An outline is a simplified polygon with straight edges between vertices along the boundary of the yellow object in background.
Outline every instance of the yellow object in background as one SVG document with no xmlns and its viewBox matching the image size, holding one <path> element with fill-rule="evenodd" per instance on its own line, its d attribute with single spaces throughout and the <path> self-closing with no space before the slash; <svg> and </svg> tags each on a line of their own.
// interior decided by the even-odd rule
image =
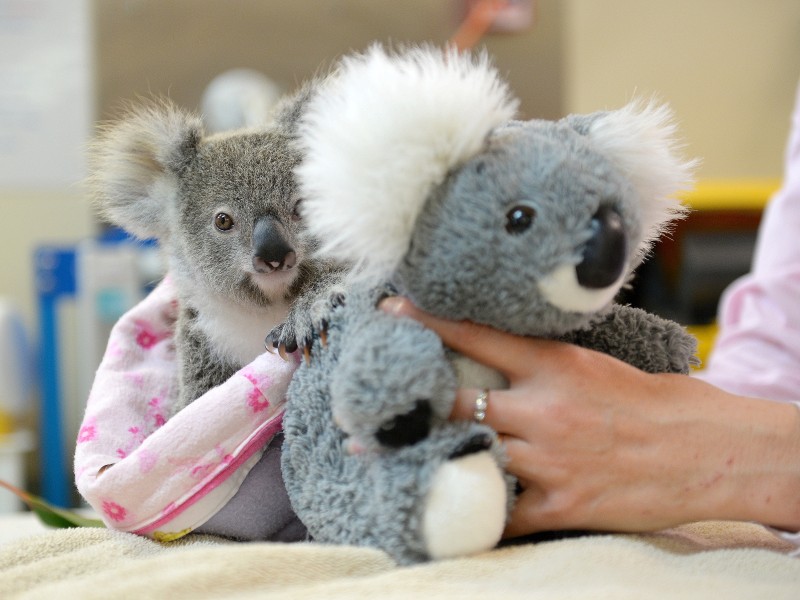
<svg viewBox="0 0 800 600">
<path fill-rule="evenodd" d="M 15 429 L 15 422 L 12 416 L 4 411 L 0 410 L 0 436 L 12 433 Z"/>
<path fill-rule="evenodd" d="M 774 179 L 732 179 L 730 180 L 703 180 L 698 182 L 694 189 L 684 195 L 685 202 L 694 211 L 759 211 L 763 210 L 770 198 L 780 187 L 780 180 Z"/>
<path fill-rule="evenodd" d="M 701 362 L 700 366 L 694 368 L 697 370 L 704 368 L 713 346 L 717 334 L 718 328 L 716 324 L 708 324 L 706 325 L 691 325 L 687 327 L 688 332 L 696 337 L 698 341 L 698 345 L 697 356 Z"/>
<path fill-rule="evenodd" d="M 782 182 L 778 179 L 730 179 L 728 180 L 703 180 L 698 182 L 694 189 L 684 195 L 683 200 L 692 211 L 684 227 L 688 231 L 713 231 L 716 226 L 721 231 L 728 229 L 745 231 L 744 220 L 737 222 L 730 219 L 731 216 L 741 215 L 745 218 L 749 215 L 760 215 L 772 196 L 779 188 Z M 698 339 L 697 355 L 702 364 L 694 370 L 705 368 L 719 329 L 715 323 L 688 325 L 687 330 Z M 757 221 L 753 221 L 750 226 L 757 227 Z M 683 225 L 679 222 L 678 229 Z"/>
</svg>

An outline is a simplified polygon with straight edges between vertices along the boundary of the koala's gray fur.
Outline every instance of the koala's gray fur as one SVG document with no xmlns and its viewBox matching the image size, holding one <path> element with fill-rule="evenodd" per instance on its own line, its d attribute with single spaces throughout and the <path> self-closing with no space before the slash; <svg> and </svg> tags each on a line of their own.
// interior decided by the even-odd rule
<svg viewBox="0 0 800 600">
<path fill-rule="evenodd" d="M 175 339 L 180 367 L 180 409 L 233 374 L 264 351 L 264 337 L 272 331 L 273 345 L 292 350 L 310 338 L 317 300 L 324 302 L 343 272 L 334 262 L 315 258 L 316 241 L 304 231 L 298 208 L 299 197 L 293 171 L 301 157 L 292 140 L 298 112 L 311 93 L 306 91 L 284 103 L 273 124 L 260 128 L 205 136 L 199 117 L 163 101 L 132 109 L 125 117 L 102 130 L 91 151 L 92 173 L 90 180 L 94 200 L 104 218 L 143 238 L 157 238 L 177 289 L 180 310 Z"/>
<path fill-rule="evenodd" d="M 612 304 L 613 296 L 627 280 L 670 215 L 670 210 L 656 220 L 647 215 L 655 196 L 678 191 L 655 185 L 672 170 L 690 167 L 673 159 L 670 145 L 643 137 L 618 136 L 614 123 L 636 130 L 661 117 L 631 111 L 571 117 L 558 121 L 502 121 L 490 127 L 470 156 L 442 169 L 442 178 L 421 193 L 420 209 L 406 231 L 399 257 L 379 276 L 354 283 L 345 304 L 330 312 L 326 347 L 316 346 L 310 364 L 301 366 L 290 385 L 282 466 L 286 486 L 295 511 L 316 541 L 368 545 L 383 549 L 401 563 L 462 555 L 491 548 L 498 542 L 513 496 L 510 478 L 502 472 L 503 456 L 494 432 L 479 423 L 449 423 L 456 385 L 479 388 L 503 386 L 502 379 L 443 348 L 439 338 L 413 320 L 394 318 L 375 308 L 387 284 L 425 310 L 445 318 L 470 320 L 520 335 L 556 338 L 608 353 L 648 372 L 687 373 L 696 344 L 681 326 L 634 308 Z M 337 95 L 331 102 L 313 105 L 300 135 L 311 148 L 298 172 L 302 189 L 310 190 L 304 211 L 312 230 L 319 221 L 328 229 L 343 207 L 328 212 L 329 197 L 359 193 L 356 186 L 339 190 L 338 172 L 327 185 L 311 173 L 325 175 L 326 154 L 316 151 L 329 123 L 335 132 L 359 125 L 359 102 L 375 93 L 383 102 L 381 74 L 388 69 L 399 111 L 411 111 L 427 70 L 441 58 L 428 50 L 392 57 L 375 48 L 368 56 L 346 59 L 344 83 L 334 82 L 327 93 Z M 484 69 L 449 53 L 431 79 L 434 83 L 451 75 L 483 81 Z M 385 155 L 393 158 L 398 146 L 411 155 L 415 146 L 438 143 L 442 136 L 411 130 L 406 123 Z M 370 251 L 343 246 L 343 252 L 369 269 Z M 405 208 L 376 202 L 375 210 L 388 222 Z M 403 166 L 390 160 L 385 178 L 366 172 L 377 182 L 392 180 L 389 170 Z M 442 89 L 440 101 L 445 105 L 462 90 Z M 395 83 L 410 71 L 414 76 L 406 88 Z M 356 151 L 348 159 L 359 169 L 364 157 Z M 385 240 L 376 233 L 374 247 L 379 253 Z M 346 215 L 340 225 L 349 228 L 353 219 Z M 471 113 L 455 118 L 467 125 Z M 372 141 L 364 128 L 363 143 Z"/>
</svg>

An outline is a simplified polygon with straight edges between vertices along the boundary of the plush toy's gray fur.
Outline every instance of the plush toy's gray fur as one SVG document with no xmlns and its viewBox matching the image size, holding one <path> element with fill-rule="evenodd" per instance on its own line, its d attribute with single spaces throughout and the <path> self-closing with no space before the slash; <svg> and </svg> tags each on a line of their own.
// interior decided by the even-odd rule
<svg viewBox="0 0 800 600">
<path fill-rule="evenodd" d="M 176 411 L 223 381 L 264 351 L 264 338 L 272 330 L 273 345 L 292 351 L 311 337 L 316 301 L 324 302 L 342 272 L 331 262 L 313 257 L 316 243 L 304 230 L 298 209 L 300 200 L 293 172 L 301 157 L 292 140 L 299 107 L 309 98 L 307 93 L 286 101 L 273 124 L 257 130 L 245 130 L 205 136 L 199 117 L 163 101 L 132 109 L 127 116 L 102 130 L 93 146 L 91 184 L 95 202 L 104 217 L 141 238 L 158 238 L 177 289 L 180 309 L 175 341 L 180 365 L 180 398 Z"/>
<path fill-rule="evenodd" d="M 449 132 L 413 130 L 406 117 L 440 102 L 447 105 L 464 94 L 456 87 L 486 66 L 449 54 L 443 60 L 430 50 L 393 57 L 375 48 L 366 56 L 346 59 L 336 81 L 321 92 L 300 130 L 308 152 L 298 176 L 307 197 L 304 213 L 312 229 L 317 222 L 335 238 L 337 218 L 348 232 L 357 224 L 356 213 L 386 219 L 386 231 L 363 232 L 375 240 L 353 239 L 354 251 L 341 236 L 339 248 L 374 277 L 354 283 L 345 303 L 328 316 L 327 345 L 316 344 L 310 364 L 301 366 L 290 387 L 282 462 L 285 483 L 295 510 L 316 541 L 374 545 L 404 563 L 462 555 L 491 548 L 498 542 L 513 496 L 495 434 L 484 425 L 448 422 L 456 385 L 497 387 L 503 379 L 445 350 L 437 337 L 414 321 L 391 317 L 374 308 L 387 283 L 420 307 L 444 318 L 471 320 L 517 334 L 561 339 L 611 354 L 648 372 L 687 373 L 696 343 L 679 325 L 611 301 L 676 209 L 654 207 L 676 191 L 669 181 L 679 181 L 691 165 L 677 161 L 664 113 L 641 107 L 551 121 L 507 121 L 490 126 L 475 151 L 444 164 L 440 179 L 415 187 L 417 176 L 440 151 L 414 162 L 415 147 L 439 143 Z M 381 257 L 382 277 L 370 272 L 371 248 L 379 253 L 404 209 L 382 198 L 404 197 L 389 171 L 407 167 L 409 188 L 421 190 L 419 209 L 400 239 L 401 255 Z M 348 196 L 360 193 L 355 176 L 350 185 L 335 172 L 325 181 L 328 159 L 336 159 L 336 167 L 371 179 L 365 207 L 348 214 Z M 371 117 L 353 107 L 376 98 L 377 108 L 398 98 L 396 113 L 382 114 L 361 128 L 360 121 Z M 358 143 L 390 146 L 370 164 L 387 167 L 384 178 L 362 168 L 374 152 L 359 154 Z M 425 82 L 449 81 L 445 88 L 430 94 Z M 318 152 L 332 130 L 331 153 Z M 468 128 L 472 114 L 452 117 Z M 403 123 L 397 131 L 387 129 L 394 116 Z M 381 138 L 372 141 L 370 127 L 379 127 Z M 329 212 L 326 202 L 342 198 Z M 480 89 L 496 92 L 499 82 Z M 436 119 L 419 121 L 435 128 Z M 367 215 L 372 202 L 376 215 Z"/>
</svg>

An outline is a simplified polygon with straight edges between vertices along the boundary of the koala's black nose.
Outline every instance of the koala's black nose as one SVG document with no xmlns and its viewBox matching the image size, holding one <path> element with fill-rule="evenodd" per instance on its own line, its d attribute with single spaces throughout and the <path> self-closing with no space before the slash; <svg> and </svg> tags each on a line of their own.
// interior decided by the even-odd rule
<svg viewBox="0 0 800 600">
<path fill-rule="evenodd" d="M 287 239 L 287 234 L 281 223 L 272 217 L 266 216 L 258 218 L 254 226 L 252 241 L 252 264 L 255 270 L 260 273 L 269 273 L 279 270 L 288 270 L 294 267 L 296 263 L 296 252 Z"/>
<path fill-rule="evenodd" d="M 392 448 L 398 448 L 415 444 L 428 436 L 431 426 L 432 408 L 429 400 L 417 400 L 413 409 L 407 413 L 395 417 L 386 423 L 376 432 L 375 437 L 380 444 Z"/>
<path fill-rule="evenodd" d="M 582 258 L 582 262 L 576 267 L 577 278 L 580 285 L 586 288 L 598 289 L 605 288 L 613 284 L 621 275 L 625 267 L 627 255 L 627 244 L 622 217 L 612 208 L 604 205 L 593 216 L 591 221 L 592 235 L 585 247 Z"/>
</svg>

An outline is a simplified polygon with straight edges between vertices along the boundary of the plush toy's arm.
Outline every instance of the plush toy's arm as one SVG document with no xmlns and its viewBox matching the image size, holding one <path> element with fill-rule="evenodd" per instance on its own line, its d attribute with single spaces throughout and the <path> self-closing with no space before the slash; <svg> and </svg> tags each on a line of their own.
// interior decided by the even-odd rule
<svg viewBox="0 0 800 600">
<path fill-rule="evenodd" d="M 656 373 L 667 372 L 688 374 L 690 366 L 699 363 L 695 357 L 697 342 L 683 327 L 672 321 L 664 319 L 640 309 L 627 306 L 615 305 L 607 317 L 587 330 L 573 332 L 560 339 L 609 354 L 647 372 Z"/>
<path fill-rule="evenodd" d="M 493 430 L 470 421 L 447 422 L 455 391 L 455 379 L 438 337 L 415 321 L 391 316 L 375 309 L 376 294 L 364 296 L 348 294 L 347 303 L 333 312 L 326 345 L 314 344 L 309 362 L 301 364 L 290 385 L 285 420 L 282 474 L 293 508 L 316 542 L 371 546 L 385 550 L 400 563 L 467 555 L 491 549 L 500 540 L 513 493 L 513 480 L 502 472 L 503 454 Z"/>
<path fill-rule="evenodd" d="M 328 342 L 338 354 L 338 364 L 330 379 L 331 408 L 335 422 L 349 435 L 354 449 L 396 448 L 414 443 L 427 436 L 434 423 L 443 422 L 450 413 L 455 396 L 456 381 L 454 371 L 438 336 L 414 320 L 390 316 L 375 308 L 376 293 L 356 293 L 349 294 L 346 304 L 334 312 Z"/>
<path fill-rule="evenodd" d="M 217 511 L 232 496 L 270 438 L 280 430 L 285 391 L 296 366 L 266 352 L 222 384 L 203 395 L 170 419 L 177 397 L 177 369 L 173 337 L 177 308 L 169 279 L 116 323 L 94 382 L 76 444 L 75 481 L 81 494 L 111 528 L 153 536 L 176 536 L 191 530 Z"/>
</svg>

